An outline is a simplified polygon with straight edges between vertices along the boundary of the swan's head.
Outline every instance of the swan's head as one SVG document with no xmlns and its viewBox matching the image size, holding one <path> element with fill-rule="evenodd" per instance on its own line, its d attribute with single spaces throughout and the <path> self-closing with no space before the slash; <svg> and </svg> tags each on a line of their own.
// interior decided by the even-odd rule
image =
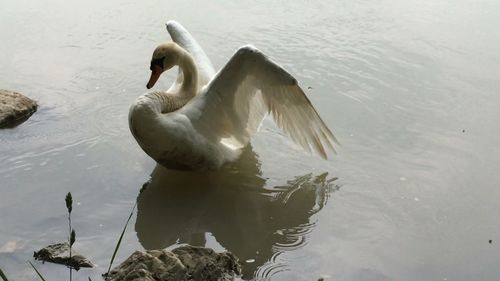
<svg viewBox="0 0 500 281">
<path fill-rule="evenodd" d="M 147 89 L 149 89 L 154 86 L 154 85 L 160 76 L 163 72 L 170 69 L 174 66 L 178 64 L 179 56 L 179 49 L 178 51 L 179 46 L 171 41 L 170 43 L 166 43 L 158 46 L 154 51 L 152 57 L 150 68 L 151 72 L 151 76 L 147 85 Z"/>
</svg>

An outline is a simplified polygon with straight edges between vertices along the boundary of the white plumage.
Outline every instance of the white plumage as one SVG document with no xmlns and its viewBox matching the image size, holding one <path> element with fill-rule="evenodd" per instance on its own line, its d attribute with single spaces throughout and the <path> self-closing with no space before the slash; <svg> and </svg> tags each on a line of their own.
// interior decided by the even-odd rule
<svg viewBox="0 0 500 281">
<path fill-rule="evenodd" d="M 333 134 L 322 120 L 307 97 L 297 83 L 296 79 L 253 46 L 242 46 L 216 75 L 210 60 L 192 36 L 177 22 L 169 21 L 167 28 L 174 42 L 160 45 L 154 51 L 151 66 L 152 74 L 147 88 L 152 87 L 162 73 L 175 65 L 179 65 L 179 75 L 170 89 L 165 92 L 152 92 L 139 97 L 131 107 L 129 117 L 129 124 L 132 133 L 143 150 L 159 163 L 168 168 L 197 170 L 218 169 L 225 163 L 236 159 L 260 125 L 268 112 L 274 119 L 278 126 L 307 151 L 316 153 L 326 159 L 328 149 L 334 151 L 333 144 L 336 140 Z"/>
</svg>

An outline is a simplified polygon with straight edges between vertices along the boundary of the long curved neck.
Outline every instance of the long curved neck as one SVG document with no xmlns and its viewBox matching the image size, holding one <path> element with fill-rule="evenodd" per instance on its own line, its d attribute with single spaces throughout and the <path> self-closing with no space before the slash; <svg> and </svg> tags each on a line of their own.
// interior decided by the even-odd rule
<svg viewBox="0 0 500 281">
<path fill-rule="evenodd" d="M 188 52 L 180 47 L 178 47 L 179 53 L 179 59 L 178 64 L 183 74 L 183 80 L 180 91 L 178 94 L 184 97 L 191 98 L 195 96 L 198 90 L 198 70 L 192 57 Z"/>
<path fill-rule="evenodd" d="M 182 72 L 182 84 L 176 93 L 161 92 L 156 94 L 160 105 L 159 111 L 162 113 L 172 112 L 181 108 L 182 107 L 197 94 L 198 88 L 198 71 L 195 63 L 191 55 L 185 50 L 179 46 L 176 46 L 176 51 L 178 54 L 178 59 L 177 64 Z"/>
<path fill-rule="evenodd" d="M 191 55 L 185 50 L 179 46 L 175 46 L 175 51 L 178 56 L 176 63 L 182 71 L 182 83 L 176 92 L 171 93 L 167 92 L 151 92 L 139 97 L 131 108 L 129 115 L 129 119 L 131 128 L 138 126 L 137 122 L 142 121 L 151 120 L 155 121 L 158 114 L 172 112 L 181 108 L 193 98 L 197 94 L 198 88 L 198 71 L 195 63 Z"/>
</svg>

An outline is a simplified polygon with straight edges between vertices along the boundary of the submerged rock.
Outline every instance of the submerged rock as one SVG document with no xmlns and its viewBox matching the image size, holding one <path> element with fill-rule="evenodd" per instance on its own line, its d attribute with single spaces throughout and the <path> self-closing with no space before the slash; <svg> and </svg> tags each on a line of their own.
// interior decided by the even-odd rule
<svg viewBox="0 0 500 281">
<path fill-rule="evenodd" d="M 114 268 L 104 280 L 111 281 L 125 280 L 130 281 L 147 281 L 166 280 L 185 281 L 189 280 L 202 281 L 229 281 L 233 280 L 235 275 L 241 275 L 241 268 L 236 257 L 229 252 L 217 253 L 213 249 L 198 247 L 188 246 L 184 246 L 173 250 L 170 252 L 166 250 L 159 250 L 137 251 L 121 264 Z"/>
<path fill-rule="evenodd" d="M 37 107 L 37 103 L 34 101 L 18 93 L 6 90 L 0 90 L 0 128 L 13 127 L 25 121 L 36 111 Z"/>
<path fill-rule="evenodd" d="M 78 270 L 82 267 L 94 267 L 93 263 L 83 256 L 73 250 L 72 251 L 72 255 L 70 260 L 69 253 L 69 244 L 66 242 L 62 243 L 58 243 L 50 245 L 34 253 L 34 258 L 38 260 L 60 264 L 73 267 L 74 269 Z"/>
</svg>

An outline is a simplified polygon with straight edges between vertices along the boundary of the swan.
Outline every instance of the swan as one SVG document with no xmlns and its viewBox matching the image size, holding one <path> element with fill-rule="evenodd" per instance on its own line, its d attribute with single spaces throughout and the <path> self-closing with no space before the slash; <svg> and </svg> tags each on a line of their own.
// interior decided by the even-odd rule
<svg viewBox="0 0 500 281">
<path fill-rule="evenodd" d="M 327 160 L 327 150 L 335 152 L 333 144 L 338 143 L 332 132 L 322 120 L 294 77 L 252 45 L 241 46 L 221 70 L 216 73 L 212 64 L 203 50 L 189 32 L 181 25 L 174 21 L 169 21 L 166 26 L 173 41 L 159 45 L 153 52 L 150 65 L 151 75 L 146 87 L 151 90 L 162 73 L 178 65 L 179 70 L 177 78 L 167 91 L 155 91 L 147 93 L 137 98 L 130 108 L 129 115 L 129 126 L 132 134 L 141 148 L 153 159 L 166 168 L 185 170 L 217 170 L 226 163 L 235 161 L 249 142 L 251 137 L 258 129 L 266 115 L 270 114 L 279 127 L 307 151 L 316 153 Z"/>
</svg>

